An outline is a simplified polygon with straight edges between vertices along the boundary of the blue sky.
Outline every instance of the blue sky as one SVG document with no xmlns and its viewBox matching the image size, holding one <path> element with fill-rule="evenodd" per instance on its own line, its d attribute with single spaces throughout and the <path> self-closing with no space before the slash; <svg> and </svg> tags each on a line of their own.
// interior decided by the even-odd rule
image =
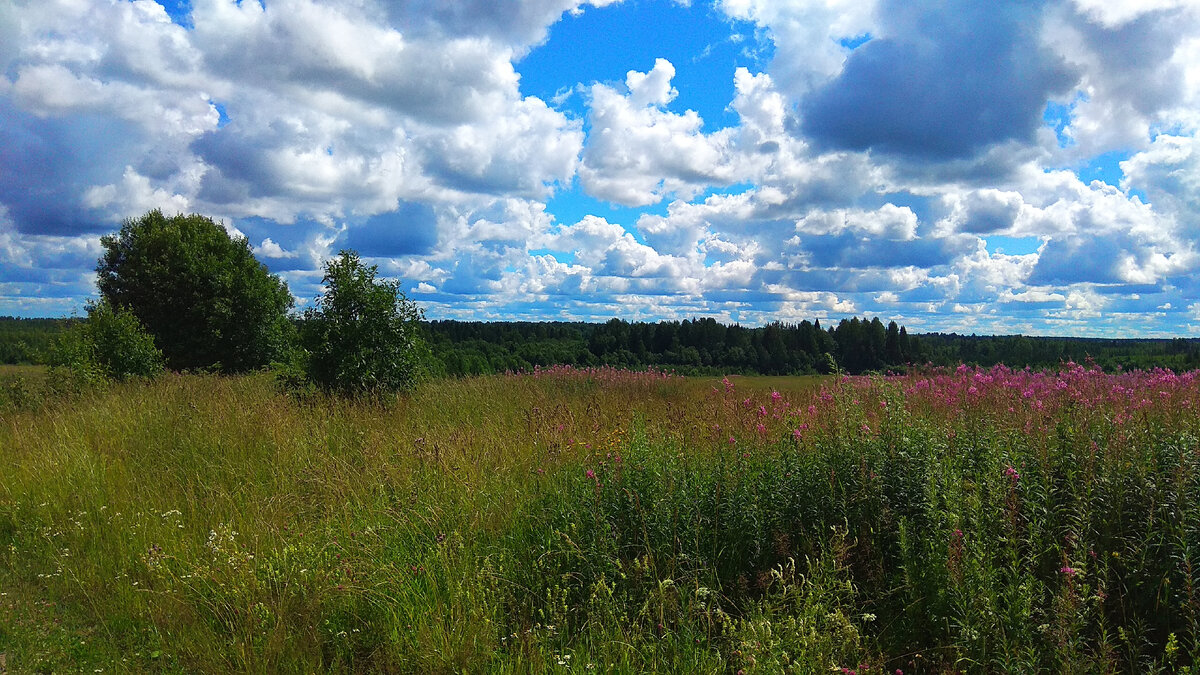
<svg viewBox="0 0 1200 675">
<path fill-rule="evenodd" d="M 403 0 L 49 0 L 0 6 L 0 314 L 56 317 L 78 313 L 93 296 L 100 236 L 152 208 L 210 215 L 250 242 L 260 260 L 287 281 L 301 308 L 320 292 L 321 265 L 344 248 L 355 248 L 419 302 L 430 318 L 652 320 L 706 316 L 748 324 L 879 315 L 920 331 L 1109 336 L 1200 336 L 1200 8 L 1194 0 L 1050 0 L 1024 3 L 786 0 L 518 0 Z"/>
</svg>

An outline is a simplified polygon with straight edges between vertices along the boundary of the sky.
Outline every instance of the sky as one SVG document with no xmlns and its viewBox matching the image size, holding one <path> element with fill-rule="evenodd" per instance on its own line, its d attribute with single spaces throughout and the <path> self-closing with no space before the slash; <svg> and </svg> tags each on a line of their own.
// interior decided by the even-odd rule
<svg viewBox="0 0 1200 675">
<path fill-rule="evenodd" d="M 1200 0 L 591 0 L 0 0 L 0 316 L 69 316 L 94 297 L 99 238 L 152 209 L 208 215 L 249 242 L 259 260 L 286 280 L 301 309 L 321 292 L 322 264 L 350 247 L 400 285 L 431 319 L 649 321 L 707 317 L 745 325 L 877 315 L 919 332 L 1136 337 L 1200 336 Z"/>
</svg>

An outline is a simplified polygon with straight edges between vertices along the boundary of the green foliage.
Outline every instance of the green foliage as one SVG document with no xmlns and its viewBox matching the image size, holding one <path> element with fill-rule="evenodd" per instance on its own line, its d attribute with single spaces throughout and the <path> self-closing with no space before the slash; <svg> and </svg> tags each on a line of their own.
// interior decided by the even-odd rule
<svg viewBox="0 0 1200 675">
<path fill-rule="evenodd" d="M 0 364 L 43 364 L 55 338 L 63 330 L 66 319 L 29 318 L 0 317 Z"/>
<path fill-rule="evenodd" d="M 51 354 L 51 365 L 64 368 L 72 373 L 76 382 L 95 384 L 107 379 L 125 380 L 134 377 L 150 377 L 163 370 L 163 354 L 156 348 L 154 340 L 134 314 L 123 308 L 115 308 L 105 299 L 87 306 L 87 320 L 76 323 L 59 335 Z"/>
<path fill-rule="evenodd" d="M 355 250 L 342 250 L 337 258 L 326 263 L 323 281 L 327 291 L 316 300 L 316 307 L 306 310 L 301 332 L 302 343 L 307 350 L 307 373 L 310 380 L 322 389 L 344 396 L 378 396 L 411 389 L 418 382 L 424 350 L 420 324 L 422 311 L 400 291 L 398 282 L 377 280 L 377 266 L 364 266 Z"/>
<path fill-rule="evenodd" d="M 108 301 L 102 300 L 88 307 L 88 318 L 84 325 L 95 348 L 95 357 L 107 376 L 114 379 L 123 380 L 132 377 L 149 377 L 163 371 L 163 354 L 156 346 L 153 338 L 133 313 L 125 308 L 114 309 Z"/>
<path fill-rule="evenodd" d="M 58 336 L 52 345 L 48 358 L 49 363 L 56 372 L 68 374 L 73 380 L 83 385 L 94 385 L 105 381 L 105 373 L 97 358 L 97 349 L 86 320 L 74 324 Z"/>
<path fill-rule="evenodd" d="M 286 315 L 293 302 L 286 284 L 255 259 L 245 238 L 231 239 L 224 227 L 199 214 L 166 217 L 157 209 L 139 218 L 126 221 L 118 234 L 101 237 L 104 252 L 97 266 L 99 291 L 112 305 L 129 308 L 148 328 L 172 369 L 219 369 L 226 372 L 241 372 L 265 366 L 286 347 L 290 326 Z"/>
</svg>

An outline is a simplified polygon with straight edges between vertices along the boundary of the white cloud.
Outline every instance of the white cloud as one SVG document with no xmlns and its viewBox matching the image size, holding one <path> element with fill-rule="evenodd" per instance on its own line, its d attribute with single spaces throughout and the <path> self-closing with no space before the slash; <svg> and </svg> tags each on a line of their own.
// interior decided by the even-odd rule
<svg viewBox="0 0 1200 675">
<path fill-rule="evenodd" d="M 772 75 L 789 90 L 803 94 L 839 72 L 850 50 L 842 44 L 843 40 L 861 37 L 876 32 L 875 0 L 720 0 L 718 6 L 730 16 L 757 23 L 769 31 L 775 44 L 776 54 L 771 67 Z"/>
<path fill-rule="evenodd" d="M 703 121 L 695 111 L 671 112 L 665 108 L 677 95 L 670 83 L 675 73 L 674 65 L 659 58 L 649 72 L 630 71 L 626 78 L 626 94 L 607 84 L 592 85 L 589 109 L 590 132 L 579 171 L 582 186 L 592 195 L 626 206 L 643 206 L 656 203 L 671 194 L 687 201 L 708 185 L 733 182 L 735 173 L 730 152 L 730 135 L 727 130 L 705 135 L 702 130 Z"/>
<path fill-rule="evenodd" d="M 1072 0 L 1073 4 L 1087 16 L 1096 20 L 1108 27 L 1120 26 L 1145 14 L 1170 9 L 1187 8 L 1192 0 Z"/>
<path fill-rule="evenodd" d="M 168 197 L 172 204 L 233 217 L 260 216 L 290 223 L 303 216 L 327 223 L 342 217 L 386 212 L 408 197 L 458 202 L 480 193 L 545 198 L 554 183 L 571 181 L 583 140 L 579 125 L 535 98 L 521 97 L 512 61 L 514 47 L 477 34 L 404 32 L 379 21 L 381 9 L 372 3 L 351 2 L 195 0 L 190 31 L 174 24 L 156 2 L 110 2 L 95 6 L 58 1 L 19 8 L 23 30 L 10 62 L 12 102 L 43 119 L 98 114 L 140 124 L 143 136 L 111 160 L 129 168 L 121 180 L 90 185 L 78 208 L 109 208 L 109 219 L 132 215 L 150 198 Z M 552 22 L 567 6 L 545 4 L 531 14 Z M 529 35 L 545 33 L 542 25 L 529 28 Z M 219 104 L 230 122 L 221 127 Z M 141 168 L 157 162 L 154 172 Z"/>
<path fill-rule="evenodd" d="M 1159 134 L 1146 150 L 1121 163 L 1123 173 L 1122 186 L 1127 190 L 1135 188 L 1146 191 L 1152 204 L 1159 210 L 1175 217 L 1187 230 L 1195 232 L 1195 226 L 1200 225 L 1200 140 L 1195 136 L 1183 136 Z"/>
<path fill-rule="evenodd" d="M 876 237 L 893 240 L 910 240 L 916 238 L 917 218 L 911 209 L 889 203 L 874 211 L 842 209 L 817 213 L 803 217 L 796 223 L 796 231 L 804 234 L 836 235 L 848 230 L 859 235 Z"/>
<path fill-rule="evenodd" d="M 1150 0 L 1143 2 L 1100 2 L 1092 0 L 1078 0 L 1049 11 L 1044 38 L 1046 45 L 1062 55 L 1081 75 L 1078 85 L 1062 101 L 1070 106 L 1070 120 L 1062 131 L 1069 143 L 1065 149 L 1054 151 L 1069 160 L 1079 161 L 1107 151 L 1143 148 L 1160 129 L 1173 127 L 1196 102 L 1198 65 L 1187 54 L 1195 54 L 1195 26 L 1200 25 L 1200 6 L 1188 1 Z"/>
<path fill-rule="evenodd" d="M 268 237 L 263 240 L 260 245 L 253 248 L 253 251 L 256 256 L 275 259 L 288 259 L 297 257 L 297 253 L 293 251 L 286 251 L 277 243 Z"/>
</svg>

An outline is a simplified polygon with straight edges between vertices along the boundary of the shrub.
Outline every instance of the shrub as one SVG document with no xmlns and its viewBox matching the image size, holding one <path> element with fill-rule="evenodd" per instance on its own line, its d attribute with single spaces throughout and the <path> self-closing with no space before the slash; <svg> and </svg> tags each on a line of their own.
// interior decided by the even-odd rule
<svg viewBox="0 0 1200 675">
<path fill-rule="evenodd" d="M 326 264 L 323 280 L 326 292 L 316 300 L 316 307 L 307 310 L 301 332 L 302 342 L 307 351 L 305 369 L 309 379 L 321 389 L 345 396 L 373 396 L 411 389 L 416 383 L 426 349 L 420 333 L 421 310 L 399 290 L 399 282 L 376 280 L 377 266 L 364 266 L 355 250 L 342 250 L 338 257 Z"/>
<path fill-rule="evenodd" d="M 133 377 L 150 377 L 163 370 L 163 355 L 156 346 L 152 337 L 133 313 L 123 308 L 115 308 L 105 299 L 88 306 L 88 319 L 70 326 L 59 338 L 51 355 L 51 365 L 67 368 L 79 382 L 94 384 L 106 379 L 124 380 Z"/>
</svg>

